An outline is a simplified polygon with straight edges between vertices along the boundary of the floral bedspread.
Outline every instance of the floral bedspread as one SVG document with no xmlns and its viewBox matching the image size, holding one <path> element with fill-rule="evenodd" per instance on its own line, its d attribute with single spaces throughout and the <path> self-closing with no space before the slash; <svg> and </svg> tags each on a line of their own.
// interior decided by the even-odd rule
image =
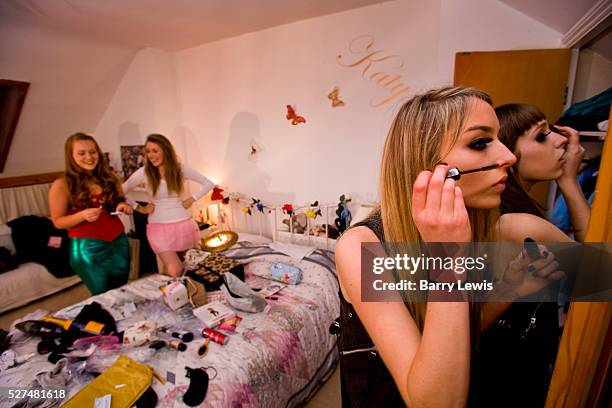
<svg viewBox="0 0 612 408">
<path fill-rule="evenodd" d="M 183 407 L 182 397 L 189 385 L 185 367 L 206 367 L 211 380 L 202 407 L 290 407 L 302 405 L 332 373 L 337 360 L 336 339 L 327 330 L 339 313 L 338 284 L 332 252 L 318 250 L 300 261 L 296 261 L 265 246 L 237 246 L 223 253 L 241 261 L 279 261 L 298 266 L 304 272 L 301 284 L 288 286 L 267 300 L 269 306 L 264 312 L 254 313 L 237 312 L 243 319 L 225 346 L 211 342 L 209 350 L 204 359 L 198 356 L 197 351 L 204 341 L 201 335 L 202 323 L 193 315 L 190 304 L 173 311 L 164 304 L 159 287 L 169 278 L 159 275 L 152 275 L 62 310 L 59 314 L 69 318 L 77 314 L 81 306 L 95 300 L 116 316 L 119 331 L 141 320 L 155 321 L 158 326 L 167 325 L 194 332 L 195 338 L 184 353 L 168 347 L 153 353 L 147 346 L 123 348 L 114 355 L 96 359 L 94 354 L 91 365 L 110 365 L 120 352 L 151 366 L 163 377 L 169 380 L 164 385 L 154 379 L 153 387 L 159 397 L 157 407 Z M 0 386 L 15 385 L 26 386 L 37 372 L 50 370 L 52 366 L 44 356 L 37 355 L 33 359 L 19 366 L 0 373 Z M 16 345 L 19 353 L 35 352 L 38 338 L 25 338 Z M 69 391 L 71 396 L 91 378 L 72 382 Z M 260 277 L 247 276 L 246 281 L 252 286 L 261 286 Z M 209 300 L 222 300 L 224 296 L 214 292 L 209 294 Z M 126 314 L 125 303 L 136 305 L 136 311 Z"/>
</svg>

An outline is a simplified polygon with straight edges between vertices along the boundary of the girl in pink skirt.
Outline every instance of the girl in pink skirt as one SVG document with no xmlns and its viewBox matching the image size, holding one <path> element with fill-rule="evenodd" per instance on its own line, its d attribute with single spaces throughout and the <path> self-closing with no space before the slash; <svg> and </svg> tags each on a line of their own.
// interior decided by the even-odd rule
<svg viewBox="0 0 612 408">
<path fill-rule="evenodd" d="M 180 257 L 184 251 L 194 247 L 199 239 L 199 229 L 187 210 L 194 202 L 201 198 L 215 186 L 212 181 L 186 165 L 179 163 L 174 148 L 168 139 L 160 134 L 152 134 L 147 137 L 145 145 L 145 165 L 132 174 L 123 184 L 124 194 L 139 185 L 145 184 L 147 191 L 152 195 L 152 201 L 146 207 L 136 206 L 135 210 L 148 215 L 147 237 L 153 251 L 161 258 L 170 276 L 180 276 L 183 270 L 183 266 Z M 191 180 L 201 184 L 202 188 L 192 196 L 182 200 L 181 195 L 184 189 L 184 180 Z"/>
</svg>

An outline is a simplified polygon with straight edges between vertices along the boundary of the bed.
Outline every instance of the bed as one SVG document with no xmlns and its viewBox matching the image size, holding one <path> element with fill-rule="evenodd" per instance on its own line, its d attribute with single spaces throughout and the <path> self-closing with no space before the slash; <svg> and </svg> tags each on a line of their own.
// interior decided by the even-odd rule
<svg viewBox="0 0 612 408">
<path fill-rule="evenodd" d="M 157 274 L 149 276 L 62 310 L 58 314 L 67 318 L 73 317 L 81 305 L 96 301 L 115 314 L 120 313 L 125 302 L 134 302 L 138 310 L 128 318 L 118 321 L 118 329 L 123 330 L 132 323 L 146 318 L 160 325 L 168 324 L 198 333 L 184 353 L 167 347 L 151 356 L 142 353 L 146 346 L 121 351 L 137 360 L 150 364 L 163 378 L 174 378 L 174 383 L 169 381 L 164 385 L 154 380 L 153 387 L 159 398 L 158 407 L 182 406 L 181 399 L 188 385 L 184 367 L 215 367 L 218 376 L 211 379 L 206 398 L 201 406 L 208 407 L 234 406 L 253 407 L 291 407 L 303 405 L 332 373 L 337 361 L 336 339 L 327 330 L 339 313 L 338 286 L 333 253 L 318 249 L 299 261 L 274 251 L 267 245 L 241 242 L 223 253 L 242 262 L 257 261 L 280 261 L 301 267 L 304 279 L 297 285 L 289 285 L 267 301 L 269 306 L 266 311 L 254 314 L 237 312 L 243 319 L 234 334 L 228 334 L 230 341 L 224 346 L 211 342 L 208 354 L 202 359 L 195 352 L 203 340 L 199 334 L 203 325 L 192 313 L 190 304 L 172 312 L 163 302 L 159 288 L 168 278 Z M 22 365 L 0 373 L 0 386 L 27 385 L 38 371 L 49 371 L 52 366 L 44 356 L 36 355 L 33 359 Z M 20 354 L 35 352 L 37 339 L 17 334 L 15 350 Z M 252 286 L 259 286 L 261 278 L 247 274 L 246 281 Z M 73 395 L 83 384 L 76 380 L 69 391 Z M 209 292 L 209 300 L 219 299 L 218 292 Z"/>
<path fill-rule="evenodd" d="M 11 237 L 11 230 L 5 223 L 11 220 L 24 215 L 31 215 L 48 216 L 47 194 L 52 181 L 62 173 L 55 172 L 25 176 L 0 179 L 0 245 L 8 248 L 14 253 L 14 247 Z M 63 278 L 56 278 L 42 265 L 32 262 L 27 262 L 22 264 L 16 269 L 0 274 L 0 313 L 9 311 L 76 285 L 82 281 L 76 275 Z"/>
<path fill-rule="evenodd" d="M 0 179 L 0 246 L 6 247 L 14 254 L 16 249 L 11 236 L 13 231 L 6 223 L 19 217 L 33 215 L 41 217 L 49 217 L 48 192 L 52 182 L 62 174 L 61 172 L 40 174 Z M 82 282 L 77 275 L 63 277 L 56 277 L 41 264 L 34 262 L 21 263 L 18 268 L 0 274 L 0 313 L 7 312 L 72 287 Z M 139 241 L 129 237 L 130 252 L 131 256 L 129 280 L 135 280 L 139 275 Z M 126 234 L 133 228 L 132 217 L 122 214 L 120 218 L 125 227 Z M 68 275 L 67 272 L 60 275 Z"/>
<path fill-rule="evenodd" d="M 0 274 L 0 313 L 8 311 L 25 305 L 73 286 L 81 282 L 81 279 L 76 275 L 63 278 L 57 278 L 50 273 L 43 265 L 32 262 L 28 262 L 20 265 L 16 269 Z"/>
</svg>

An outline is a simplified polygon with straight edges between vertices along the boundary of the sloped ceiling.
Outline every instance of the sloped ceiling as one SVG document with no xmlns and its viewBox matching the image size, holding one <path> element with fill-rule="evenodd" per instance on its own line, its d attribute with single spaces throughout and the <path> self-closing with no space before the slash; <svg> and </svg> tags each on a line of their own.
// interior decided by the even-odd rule
<svg viewBox="0 0 612 408">
<path fill-rule="evenodd" d="M 384 2 L 379 0 L 157 0 L 1 0 L 0 5 L 0 24 L 30 24 L 91 40 L 104 41 L 134 48 L 152 47 L 170 51 L 176 51 L 227 38 L 276 26 Z"/>
<path fill-rule="evenodd" d="M 511 7 L 554 29 L 562 34 L 567 32 L 583 15 L 599 1 L 597 0 L 498 0 Z"/>
<path fill-rule="evenodd" d="M 0 0 L 0 24 L 34 25 L 91 40 L 108 42 L 136 49 L 150 47 L 171 51 L 176 51 L 280 25 L 384 2 L 383 0 L 157 0 Z M 599 0 L 498 0 L 561 33 L 565 33 Z"/>
</svg>

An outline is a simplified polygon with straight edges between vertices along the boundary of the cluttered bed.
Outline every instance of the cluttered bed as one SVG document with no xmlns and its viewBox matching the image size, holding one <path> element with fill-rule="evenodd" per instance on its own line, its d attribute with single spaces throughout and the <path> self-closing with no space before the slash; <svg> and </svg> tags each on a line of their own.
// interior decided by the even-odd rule
<svg viewBox="0 0 612 408">
<path fill-rule="evenodd" d="M 11 329 L 9 337 L 0 342 L 0 349 L 4 352 L 0 368 L 0 386 L 48 390 L 56 390 L 52 398 L 44 398 L 44 407 L 62 404 L 75 407 L 92 406 L 112 400 L 112 406 L 131 406 L 139 399 L 138 406 L 244 406 L 287 407 L 303 405 L 332 373 L 337 359 L 335 337 L 329 334 L 328 327 L 339 314 L 338 285 L 333 254 L 324 250 L 277 243 L 259 245 L 242 242 L 223 253 L 209 253 L 194 249 L 185 258 L 186 277 L 178 280 L 155 274 L 61 310 L 49 317 L 45 311 L 38 311 L 19 320 Z M 36 394 L 30 392 L 21 399 L 2 393 L 0 406 L 37 406 Z"/>
</svg>

